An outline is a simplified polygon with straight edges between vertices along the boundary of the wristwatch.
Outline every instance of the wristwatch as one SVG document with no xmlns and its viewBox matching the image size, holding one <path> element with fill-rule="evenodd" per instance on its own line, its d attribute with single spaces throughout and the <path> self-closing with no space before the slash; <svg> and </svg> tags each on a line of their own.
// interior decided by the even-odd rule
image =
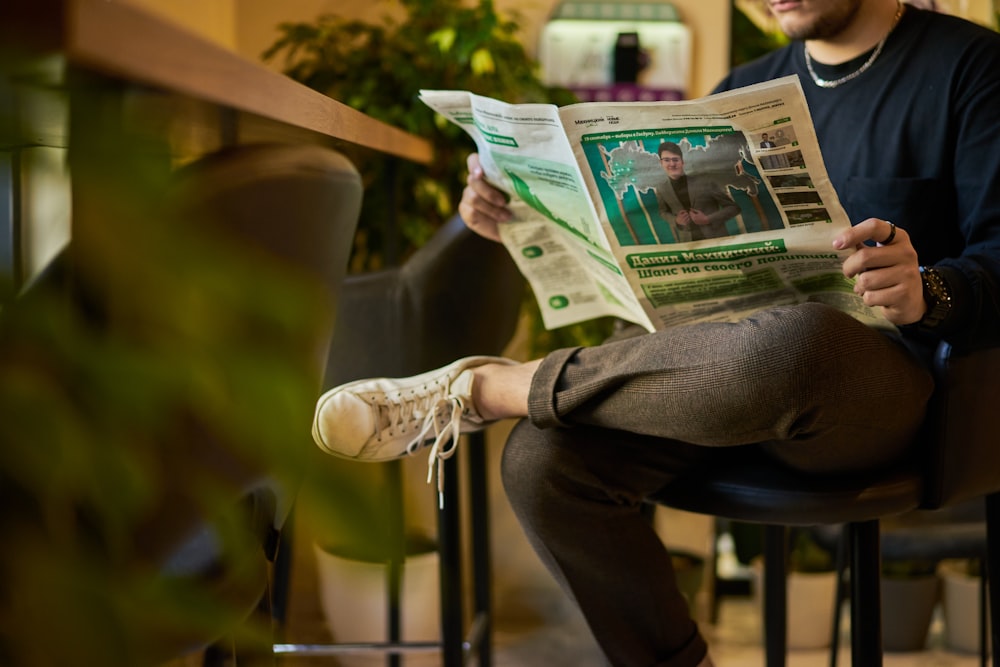
<svg viewBox="0 0 1000 667">
<path fill-rule="evenodd" d="M 920 266 L 920 270 L 923 286 L 923 296 L 928 309 L 923 317 L 917 324 L 921 330 L 933 330 L 946 318 L 952 306 L 952 299 L 951 292 L 945 280 L 939 271 L 932 267 Z"/>
</svg>

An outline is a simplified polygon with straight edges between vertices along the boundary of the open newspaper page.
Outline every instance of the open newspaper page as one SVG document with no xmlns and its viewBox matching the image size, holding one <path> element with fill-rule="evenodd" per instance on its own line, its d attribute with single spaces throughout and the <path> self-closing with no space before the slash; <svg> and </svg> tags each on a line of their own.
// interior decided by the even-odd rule
<svg viewBox="0 0 1000 667">
<path fill-rule="evenodd" d="M 831 240 L 851 224 L 829 180 L 798 77 L 785 78 L 696 100 L 665 103 L 590 103 L 565 106 L 559 112 L 616 259 L 656 328 L 709 320 L 734 321 L 766 306 L 814 301 L 827 303 L 870 325 L 892 327 L 879 310 L 865 306 L 841 271 L 842 261 L 854 250 L 835 252 Z"/>
<path fill-rule="evenodd" d="M 486 179 L 509 195 L 513 219 L 499 228 L 502 240 L 535 294 L 545 326 L 550 329 L 603 316 L 613 316 L 636 322 L 651 330 L 653 326 L 617 263 L 584 182 L 582 174 L 554 105 L 525 104 L 513 105 L 462 91 L 421 91 L 421 100 L 466 131 L 475 140 Z"/>
<path fill-rule="evenodd" d="M 766 306 L 814 301 L 827 303 L 872 326 L 892 327 L 878 309 L 866 307 L 841 272 L 842 261 L 853 251 L 834 251 L 831 240 L 850 224 L 829 181 L 798 78 L 786 78 L 695 100 L 674 102 L 582 103 L 557 109 L 544 105 L 510 105 L 464 93 L 424 93 L 424 101 L 464 128 L 476 139 L 488 179 L 511 194 L 517 221 L 503 228 L 504 241 L 537 294 L 547 328 L 606 314 L 622 317 L 652 330 L 701 321 L 734 321 Z M 577 256 L 575 265 L 551 263 L 540 273 L 534 261 L 551 253 Z M 586 284 L 590 310 L 574 302 Z M 465 112 L 457 111 L 464 96 Z M 617 313 L 608 304 L 622 304 Z"/>
</svg>

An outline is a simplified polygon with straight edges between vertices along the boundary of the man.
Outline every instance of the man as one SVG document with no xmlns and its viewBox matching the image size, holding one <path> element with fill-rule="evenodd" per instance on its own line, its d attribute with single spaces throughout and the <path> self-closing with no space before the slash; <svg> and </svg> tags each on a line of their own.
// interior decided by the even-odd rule
<svg viewBox="0 0 1000 667">
<path fill-rule="evenodd" d="M 768 148 L 772 148 L 776 147 L 776 143 L 770 139 L 768 133 L 762 133 L 761 137 L 760 148 L 764 149 Z"/>
<path fill-rule="evenodd" d="M 727 222 L 741 211 L 735 202 L 711 179 L 703 177 L 690 177 L 686 174 L 682 150 L 678 144 L 666 140 L 658 148 L 659 162 L 668 178 L 656 191 L 661 216 L 671 224 L 679 242 L 683 242 L 728 236 Z"/>
<path fill-rule="evenodd" d="M 800 76 L 832 181 L 854 225 L 833 241 L 836 248 L 857 248 L 842 267 L 868 305 L 880 307 L 901 334 L 881 333 L 821 304 L 765 308 L 742 322 L 701 324 L 614 340 L 597 347 L 561 350 L 526 364 L 486 357 L 468 358 L 418 378 L 358 382 L 329 392 L 317 404 L 316 443 L 335 454 L 366 460 L 398 458 L 441 430 L 430 454 L 443 456 L 449 435 L 502 418 L 521 417 L 505 447 L 501 475 L 513 508 L 536 551 L 580 607 L 609 661 L 616 666 L 704 667 L 713 663 L 675 583 L 669 559 L 640 510 L 642 499 L 696 466 L 771 456 L 806 474 L 867 469 L 907 455 L 908 440 L 921 423 L 933 383 L 924 358 L 942 340 L 957 345 L 1000 345 L 1000 57 L 1000 36 L 970 23 L 885 0 L 770 0 L 771 10 L 791 44 L 731 73 L 718 88 L 729 89 L 790 74 Z M 496 239 L 496 225 L 510 218 L 502 195 L 483 180 L 476 156 L 470 156 L 470 177 L 459 210 L 472 230 Z"/>
</svg>

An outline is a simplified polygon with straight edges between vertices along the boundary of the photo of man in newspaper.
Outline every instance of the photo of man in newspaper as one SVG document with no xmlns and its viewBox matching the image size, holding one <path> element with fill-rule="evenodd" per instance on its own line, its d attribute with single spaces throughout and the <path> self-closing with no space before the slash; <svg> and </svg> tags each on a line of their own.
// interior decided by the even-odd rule
<svg viewBox="0 0 1000 667">
<path fill-rule="evenodd" d="M 660 164 L 667 177 L 656 190 L 661 217 L 668 220 L 678 240 L 688 241 L 727 236 L 732 233 L 727 223 L 739 213 L 739 208 L 726 191 L 711 179 L 697 176 L 690 177 L 685 171 L 683 151 L 679 145 L 671 141 L 663 141 L 658 150 Z"/>
<path fill-rule="evenodd" d="M 664 131 L 653 137 L 638 139 L 602 135 L 581 143 L 617 241 L 622 246 L 683 243 L 784 228 L 785 224 L 778 206 L 760 177 L 745 135 L 729 128 L 697 129 Z"/>
</svg>

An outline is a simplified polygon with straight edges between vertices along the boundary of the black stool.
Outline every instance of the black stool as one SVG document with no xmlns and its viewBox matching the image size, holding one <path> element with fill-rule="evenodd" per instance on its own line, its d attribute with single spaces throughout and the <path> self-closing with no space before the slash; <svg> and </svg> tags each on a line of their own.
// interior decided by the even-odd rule
<svg viewBox="0 0 1000 667">
<path fill-rule="evenodd" d="M 786 526 L 845 523 L 850 539 L 852 665 L 876 667 L 882 663 L 880 580 L 880 519 L 919 508 L 934 509 L 985 496 L 988 567 L 995 571 L 1000 558 L 1000 391 L 1000 347 L 954 355 L 949 345 L 941 344 L 935 360 L 936 386 L 925 425 L 914 444 L 913 455 L 895 468 L 870 476 L 850 475 L 815 477 L 789 471 L 776 464 L 712 470 L 677 480 L 651 500 L 683 510 L 765 525 L 765 570 L 764 613 L 766 666 L 784 667 L 786 658 Z M 1000 602 L 1000 586 L 992 578 L 989 583 L 990 604 L 995 609 Z M 1000 618 L 992 617 L 993 646 L 1000 637 Z M 1000 659 L 994 651 L 993 664 L 1000 667 Z"/>
</svg>

